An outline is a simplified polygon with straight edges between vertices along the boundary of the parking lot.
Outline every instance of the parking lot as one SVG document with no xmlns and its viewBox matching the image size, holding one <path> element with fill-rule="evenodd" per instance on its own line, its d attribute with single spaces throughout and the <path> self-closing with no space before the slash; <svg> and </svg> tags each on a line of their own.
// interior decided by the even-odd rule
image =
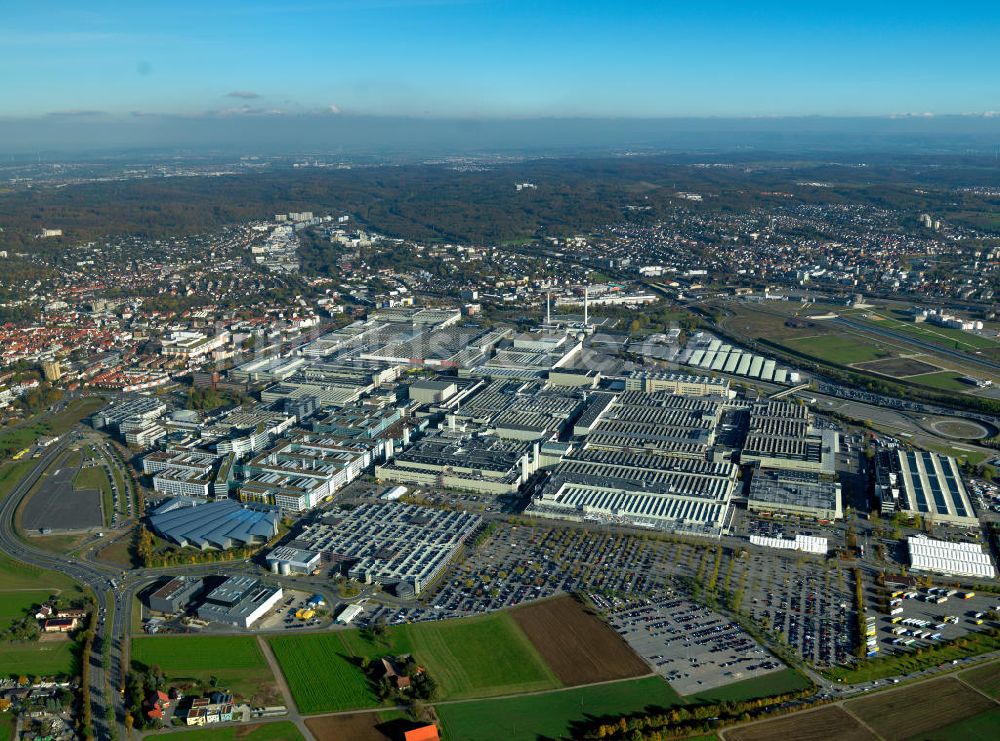
<svg viewBox="0 0 1000 741">
<path fill-rule="evenodd" d="M 433 609 L 454 614 L 467 614 L 497 609 L 558 593 L 583 590 L 646 593 L 666 587 L 677 570 L 668 555 L 675 545 L 631 535 L 616 535 L 569 528 L 530 527 L 499 524 L 488 540 L 462 562 L 448 572 L 444 580 L 427 601 Z"/>
<path fill-rule="evenodd" d="M 782 635 L 790 647 L 808 660 L 822 666 L 843 662 L 853 656 L 853 648 L 856 643 L 853 588 L 847 572 L 837 564 L 793 554 L 773 557 L 756 552 L 750 558 L 749 570 L 751 574 L 744 604 L 757 623 Z"/>
<path fill-rule="evenodd" d="M 81 468 L 79 455 L 74 464 L 68 455 L 64 455 L 38 484 L 37 489 L 28 499 L 23 509 L 22 520 L 23 527 L 30 531 L 59 531 L 92 529 L 101 527 L 103 523 L 101 504 L 101 491 L 92 488 L 74 489 L 74 481 Z"/>
<path fill-rule="evenodd" d="M 878 617 L 876 623 L 880 652 L 885 655 L 906 652 L 942 641 L 958 638 L 974 630 L 981 630 L 993 624 L 988 614 L 1000 607 L 1000 598 L 996 595 L 978 594 L 966 600 L 960 596 L 968 591 L 944 586 L 912 588 L 890 590 L 890 610 L 901 610 L 896 615 L 888 615 L 869 611 L 869 615 Z"/>
<path fill-rule="evenodd" d="M 764 649 L 738 625 L 719 614 L 690 600 L 668 591 L 645 599 L 627 600 L 591 595 L 592 600 L 604 614 L 609 623 L 635 651 L 648 662 L 653 670 L 665 678 L 678 693 L 685 695 L 781 670 L 786 666 Z"/>
<path fill-rule="evenodd" d="M 763 628 L 779 634 L 795 652 L 820 665 L 830 665 L 849 660 L 853 656 L 856 637 L 853 590 L 849 572 L 837 562 L 795 552 L 748 549 L 736 553 L 710 545 L 698 545 L 574 528 L 498 524 L 490 536 L 447 571 L 443 579 L 412 605 L 374 607 L 359 619 L 359 624 L 381 621 L 389 624 L 458 617 L 490 611 L 563 592 L 583 591 L 608 598 L 625 593 L 651 599 L 679 587 L 678 577 L 686 584 L 699 584 L 702 595 L 709 591 L 750 615 Z M 746 675 L 749 662 L 741 661 L 717 672 L 723 678 L 726 670 Z M 691 682 L 711 682 L 714 670 L 693 673 Z M 664 651 L 642 649 L 641 654 L 668 656 Z"/>
</svg>

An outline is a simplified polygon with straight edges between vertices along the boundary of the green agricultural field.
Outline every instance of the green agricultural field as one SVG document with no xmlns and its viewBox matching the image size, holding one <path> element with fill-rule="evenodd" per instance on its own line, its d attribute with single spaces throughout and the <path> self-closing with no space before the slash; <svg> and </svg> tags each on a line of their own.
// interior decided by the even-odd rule
<svg viewBox="0 0 1000 741">
<path fill-rule="evenodd" d="M 254 637 L 247 636 L 145 636 L 132 639 L 132 662 L 137 668 L 159 666 L 170 683 L 189 684 L 202 690 L 209 689 L 214 676 L 217 688 L 227 688 L 237 695 L 248 699 L 274 696 L 274 678 Z"/>
<path fill-rule="evenodd" d="M 554 688 L 560 686 L 560 682 L 510 615 L 505 612 L 497 612 L 482 617 L 401 625 L 387 629 L 384 643 L 369 643 L 355 630 L 344 637 L 356 656 L 379 656 L 390 654 L 411 653 L 421 665 L 425 665 L 437 683 L 442 699 L 476 698 Z"/>
<path fill-rule="evenodd" d="M 0 741 L 9 741 L 13 738 L 16 720 L 15 717 L 0 717 Z M 13 713 L 8 713 L 7 716 L 13 716 Z"/>
<path fill-rule="evenodd" d="M 0 457 L 9 457 L 21 450 L 30 446 L 41 436 L 49 434 L 50 428 L 46 423 L 39 421 L 31 424 L 24 423 L 0 430 Z"/>
<path fill-rule="evenodd" d="M 169 739 L 179 741 L 302 741 L 303 737 L 295 725 L 288 721 L 271 722 L 252 725 L 240 725 L 179 732 L 170 734 Z"/>
<path fill-rule="evenodd" d="M 809 680 L 793 669 L 787 669 L 762 676 L 732 683 L 683 697 L 685 701 L 691 703 L 714 703 L 726 701 L 736 701 L 779 694 L 806 688 L 811 684 Z"/>
<path fill-rule="evenodd" d="M 82 596 L 84 591 L 67 576 L 56 572 L 46 571 L 14 560 L 0 552 L 0 628 L 6 629 L 13 619 L 23 617 L 27 611 L 56 593 L 71 598 Z M 75 653 L 77 645 L 74 640 L 57 640 L 17 643 L 0 642 L 0 676 L 71 674 L 75 669 Z"/>
<path fill-rule="evenodd" d="M 16 643 L 0 642 L 0 676 L 16 677 L 20 675 L 39 676 L 71 675 L 76 673 L 77 667 L 76 653 L 77 649 L 77 641 L 67 638 L 60 638 L 55 640 L 45 640 Z"/>
<path fill-rule="evenodd" d="M 959 391 L 959 392 L 972 390 L 973 386 L 968 383 L 961 380 L 962 375 L 953 371 L 941 371 L 937 372 L 916 375 L 907 377 L 905 381 L 909 383 L 914 383 L 938 389 Z"/>
<path fill-rule="evenodd" d="M 682 703 L 680 699 L 663 679 L 653 677 L 511 698 L 440 704 L 435 707 L 449 741 L 534 741 L 539 738 L 563 738 L 570 735 L 574 721 L 607 715 L 615 718 L 642 711 L 649 707 L 665 708 Z"/>
<path fill-rule="evenodd" d="M 872 341 L 866 341 L 854 336 L 845 334 L 837 335 L 832 334 L 782 340 L 780 343 L 798 352 L 807 354 L 825 361 L 845 365 L 870 361 L 893 356 L 894 350 L 885 344 Z"/>
<path fill-rule="evenodd" d="M 0 465 L 0 499 L 5 498 L 15 486 L 33 466 L 36 462 L 29 458 L 16 461 L 9 461 Z M 0 456 L 2 456 L 2 451 L 0 451 Z"/>
<path fill-rule="evenodd" d="M 80 533 L 76 534 L 67 534 L 42 536 L 30 535 L 30 544 L 37 547 L 54 553 L 67 554 L 71 553 L 76 550 L 88 540 L 92 537 L 89 533 Z"/>
<path fill-rule="evenodd" d="M 37 601 L 37 596 L 44 592 L 45 596 L 58 593 L 68 597 L 80 597 L 83 593 L 83 589 L 69 577 L 58 572 L 48 571 L 15 560 L 0 552 L 0 595 L 8 609 L 19 600 L 26 608 Z"/>
<path fill-rule="evenodd" d="M 83 592 L 82 588 L 69 577 L 57 572 L 45 570 L 13 559 L 0 551 L 0 593 L 9 592 L 48 590 L 50 594 L 54 592 L 67 592 L 71 596 L 80 596 Z"/>
<path fill-rule="evenodd" d="M 959 678 L 969 684 L 996 700 L 1000 701 L 1000 662 L 993 662 L 986 665 L 964 671 L 959 674 Z"/>
<path fill-rule="evenodd" d="M 74 489 L 100 489 L 102 493 L 106 491 L 110 494 L 110 483 L 103 467 L 99 466 L 93 466 L 80 469 L 74 480 Z"/>
<path fill-rule="evenodd" d="M 765 307 L 746 304 L 738 304 L 726 303 L 725 309 L 734 313 L 732 317 L 726 319 L 724 323 L 730 330 L 745 336 L 755 338 L 764 338 L 784 344 L 787 339 L 808 337 L 826 333 L 830 328 L 827 322 L 797 316 L 786 306 L 773 306 Z M 822 313 L 821 307 L 815 307 L 810 313 Z"/>
<path fill-rule="evenodd" d="M 0 458 L 7 457 L 33 444 L 40 437 L 44 435 L 60 436 L 70 430 L 79 422 L 105 406 L 107 401 L 99 397 L 89 397 L 75 400 L 59 413 L 55 415 L 40 414 L 29 421 L 0 430 Z"/>
<path fill-rule="evenodd" d="M 12 620 L 24 617 L 33 606 L 42 604 L 54 593 L 50 590 L 31 590 L 27 591 L 0 591 L 0 628 L 5 628 Z"/>
<path fill-rule="evenodd" d="M 77 423 L 107 406 L 107 400 L 102 397 L 87 397 L 74 400 L 61 412 L 47 419 L 46 423 L 49 428 L 49 434 L 60 436 L 73 428 Z"/>
<path fill-rule="evenodd" d="M 269 643 L 280 665 L 298 708 L 302 713 L 335 712 L 354 709 L 376 707 L 379 703 L 361 667 L 353 661 L 354 655 L 341 639 L 348 631 L 305 635 L 283 635 L 270 638 Z"/>
<path fill-rule="evenodd" d="M 967 447 L 963 444 L 953 445 L 944 445 L 932 444 L 928 441 L 924 441 L 923 446 L 932 451 L 958 459 L 960 463 L 967 462 L 972 465 L 977 465 L 990 457 L 988 453 L 975 450 Z"/>
<path fill-rule="evenodd" d="M 308 713 L 376 707 L 378 702 L 362 669 L 364 661 L 392 654 L 412 654 L 437 682 L 440 699 L 447 700 L 535 691 L 559 687 L 558 680 L 511 617 L 505 613 L 495 613 L 483 617 L 389 627 L 381 640 L 369 640 L 359 631 L 353 630 L 322 634 L 273 637 L 270 642 L 300 709 Z"/>
<path fill-rule="evenodd" d="M 923 733 L 909 741 L 994 741 L 1000 728 L 1000 707 L 958 721 L 933 731 Z"/>
</svg>

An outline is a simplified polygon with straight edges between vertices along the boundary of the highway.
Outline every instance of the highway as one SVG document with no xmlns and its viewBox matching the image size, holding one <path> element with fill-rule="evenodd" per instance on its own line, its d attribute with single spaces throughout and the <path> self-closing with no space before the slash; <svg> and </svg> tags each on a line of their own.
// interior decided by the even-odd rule
<svg viewBox="0 0 1000 741">
<path fill-rule="evenodd" d="M 925 349 L 930 352 L 948 356 L 969 364 L 976 365 L 995 373 L 1000 372 L 1000 364 L 982 356 L 949 349 L 942 344 L 934 343 L 917 338 L 912 335 L 859 322 L 843 317 L 839 317 L 832 322 L 839 323 L 859 331 L 901 341 Z"/>
</svg>

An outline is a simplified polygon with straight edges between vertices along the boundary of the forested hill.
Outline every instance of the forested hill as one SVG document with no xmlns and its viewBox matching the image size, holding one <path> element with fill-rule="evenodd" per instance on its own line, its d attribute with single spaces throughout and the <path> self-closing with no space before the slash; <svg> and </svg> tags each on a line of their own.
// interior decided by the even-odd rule
<svg viewBox="0 0 1000 741">
<path fill-rule="evenodd" d="M 997 210 L 991 199 L 968 193 L 955 196 L 956 185 L 1000 186 L 1000 170 L 990 162 L 953 158 L 943 161 L 932 158 L 870 162 L 862 166 L 842 163 L 764 160 L 758 152 L 752 160 L 654 156 L 581 159 L 547 159 L 492 166 L 483 171 L 459 171 L 439 164 L 333 170 L 288 169 L 219 177 L 181 177 L 9 190 L 0 194 L 0 249 L 39 248 L 36 236 L 43 227 L 64 229 L 64 238 L 44 240 L 47 250 L 108 234 L 133 233 L 151 237 L 202 232 L 236 221 L 269 217 L 276 212 L 310 210 L 319 213 L 347 213 L 378 232 L 412 239 L 488 243 L 529 238 L 545 234 L 576 233 L 623 218 L 655 218 L 660 209 L 678 203 L 677 191 L 697 191 L 707 196 L 700 208 L 747 209 L 790 197 L 805 202 L 869 202 L 916 210 L 950 211 L 974 222 Z M 538 188 L 516 191 L 515 183 L 532 182 Z M 810 187 L 810 181 L 824 181 L 823 189 Z"/>
</svg>

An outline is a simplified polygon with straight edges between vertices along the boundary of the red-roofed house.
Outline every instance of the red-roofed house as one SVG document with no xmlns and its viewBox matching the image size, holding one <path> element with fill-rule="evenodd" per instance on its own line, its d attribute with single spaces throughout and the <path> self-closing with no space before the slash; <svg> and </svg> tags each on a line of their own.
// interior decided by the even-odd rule
<svg viewBox="0 0 1000 741">
<path fill-rule="evenodd" d="M 433 724 L 429 724 L 404 732 L 403 741 L 440 741 L 440 738 L 437 727 Z"/>
</svg>

